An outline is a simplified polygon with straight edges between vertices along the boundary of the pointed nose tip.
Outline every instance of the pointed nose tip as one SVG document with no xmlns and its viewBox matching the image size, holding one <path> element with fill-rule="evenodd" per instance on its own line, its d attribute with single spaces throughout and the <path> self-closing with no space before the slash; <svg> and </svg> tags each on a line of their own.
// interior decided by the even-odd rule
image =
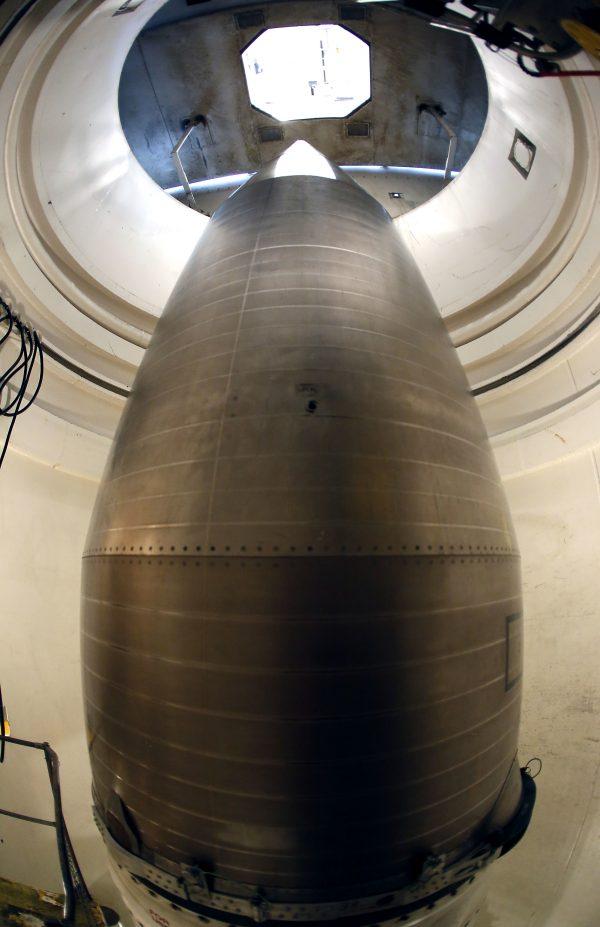
<svg viewBox="0 0 600 927">
<path fill-rule="evenodd" d="M 324 155 L 304 140 L 297 140 L 276 159 L 274 177 L 291 176 L 315 176 L 336 179 L 336 172 L 334 167 Z"/>
<path fill-rule="evenodd" d="M 319 151 L 307 142 L 303 140 L 296 140 L 285 151 L 258 171 L 246 184 L 251 184 L 269 179 L 295 176 L 318 177 L 350 183 L 350 179 L 342 170 Z"/>
</svg>

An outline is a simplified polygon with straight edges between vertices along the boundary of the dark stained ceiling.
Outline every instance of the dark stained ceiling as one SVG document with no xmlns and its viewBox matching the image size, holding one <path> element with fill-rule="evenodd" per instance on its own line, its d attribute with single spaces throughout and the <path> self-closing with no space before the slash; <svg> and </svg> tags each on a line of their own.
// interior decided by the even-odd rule
<svg viewBox="0 0 600 927">
<path fill-rule="evenodd" d="M 487 106 L 485 79 L 476 51 L 467 37 L 433 28 L 419 20 L 378 5 L 341 4 L 324 0 L 247 5 L 210 13 L 213 2 L 190 4 L 183 0 L 171 0 L 157 14 L 133 45 L 123 72 L 120 90 L 120 105 L 123 128 L 134 153 L 147 172 L 165 189 L 179 184 L 170 152 L 181 135 L 183 121 L 197 115 L 205 116 L 207 124 L 198 126 L 181 156 L 190 181 L 254 170 L 275 157 L 296 139 L 303 138 L 337 163 L 443 167 L 448 149 L 447 135 L 427 112 L 418 117 L 419 104 L 440 104 L 446 113 L 446 119 L 459 135 L 455 167 L 460 170 L 474 149 L 483 127 Z M 339 22 L 371 44 L 372 99 L 347 119 L 314 119 L 281 123 L 251 107 L 239 53 L 266 27 Z M 367 137 L 348 136 L 348 125 L 368 122 Z M 283 139 L 262 142 L 266 127 L 282 129 Z M 348 19 L 348 6 L 352 15 L 366 18 Z"/>
</svg>

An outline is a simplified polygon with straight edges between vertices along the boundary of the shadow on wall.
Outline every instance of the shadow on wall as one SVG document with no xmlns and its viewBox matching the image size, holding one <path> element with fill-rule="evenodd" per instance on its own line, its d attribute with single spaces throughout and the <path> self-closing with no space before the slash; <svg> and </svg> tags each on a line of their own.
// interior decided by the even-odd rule
<svg viewBox="0 0 600 927">
<path fill-rule="evenodd" d="M 600 626 L 597 619 L 600 590 L 596 553 L 600 544 L 600 448 L 570 457 L 554 465 L 507 480 L 505 486 L 522 555 L 525 626 L 525 678 L 520 750 L 523 761 L 536 754 L 543 758 L 543 769 L 537 781 L 538 799 L 531 825 L 519 848 L 496 863 L 480 927 L 595 927 L 600 909 L 600 889 L 596 876 L 600 862 L 600 737 L 598 730 L 600 691 L 597 656 L 600 651 Z"/>
</svg>

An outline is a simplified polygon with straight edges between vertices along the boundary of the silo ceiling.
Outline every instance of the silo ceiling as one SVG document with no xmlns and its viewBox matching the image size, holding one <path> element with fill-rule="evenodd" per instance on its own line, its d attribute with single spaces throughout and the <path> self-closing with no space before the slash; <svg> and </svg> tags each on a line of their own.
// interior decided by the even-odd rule
<svg viewBox="0 0 600 927">
<path fill-rule="evenodd" d="M 381 7 L 325 2 L 273 3 L 206 14 L 207 5 L 190 5 L 181 0 L 170 0 L 136 39 L 124 66 L 120 87 L 120 115 L 129 144 L 145 170 L 164 189 L 179 183 L 170 153 L 186 120 L 201 115 L 204 119 L 181 156 L 191 182 L 260 168 L 299 138 L 308 141 L 336 163 L 348 165 L 393 165 L 444 168 L 449 138 L 431 115 L 418 112 L 422 104 L 438 105 L 458 136 L 455 167 L 460 170 L 469 159 L 481 134 L 487 111 L 486 79 L 479 58 L 469 38 L 432 28 L 418 19 Z M 264 43 L 270 30 L 321 24 L 338 25 L 362 48 L 361 38 L 370 50 L 370 97 L 340 117 L 285 119 L 282 110 L 272 115 L 251 104 L 241 54 L 258 39 Z"/>
</svg>

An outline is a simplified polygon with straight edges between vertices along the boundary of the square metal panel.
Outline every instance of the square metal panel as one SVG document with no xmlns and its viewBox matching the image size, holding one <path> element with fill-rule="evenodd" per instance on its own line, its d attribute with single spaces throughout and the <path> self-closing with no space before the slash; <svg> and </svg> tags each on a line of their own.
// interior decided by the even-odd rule
<svg viewBox="0 0 600 927">
<path fill-rule="evenodd" d="M 339 4 L 339 19 L 349 21 L 364 21 L 367 17 L 367 12 L 366 8 L 358 3 Z"/>
<path fill-rule="evenodd" d="M 506 617 L 506 660 L 505 687 L 507 691 L 513 687 L 520 679 L 522 674 L 523 646 L 521 613 L 514 613 Z"/>
<path fill-rule="evenodd" d="M 371 124 L 367 121 L 354 121 L 346 123 L 346 135 L 349 137 L 370 137 L 371 131 Z"/>
<path fill-rule="evenodd" d="M 283 127 L 275 125 L 270 126 L 268 125 L 258 127 L 258 132 L 259 138 L 262 143 L 267 142 L 281 141 L 284 137 Z"/>
<path fill-rule="evenodd" d="M 247 10 L 234 14 L 234 19 L 238 28 L 241 29 L 261 27 L 265 24 L 265 18 L 263 10 Z"/>
<path fill-rule="evenodd" d="M 522 132 L 516 129 L 508 159 L 522 176 L 527 179 L 531 170 L 537 150 L 535 144 L 528 139 Z"/>
</svg>

